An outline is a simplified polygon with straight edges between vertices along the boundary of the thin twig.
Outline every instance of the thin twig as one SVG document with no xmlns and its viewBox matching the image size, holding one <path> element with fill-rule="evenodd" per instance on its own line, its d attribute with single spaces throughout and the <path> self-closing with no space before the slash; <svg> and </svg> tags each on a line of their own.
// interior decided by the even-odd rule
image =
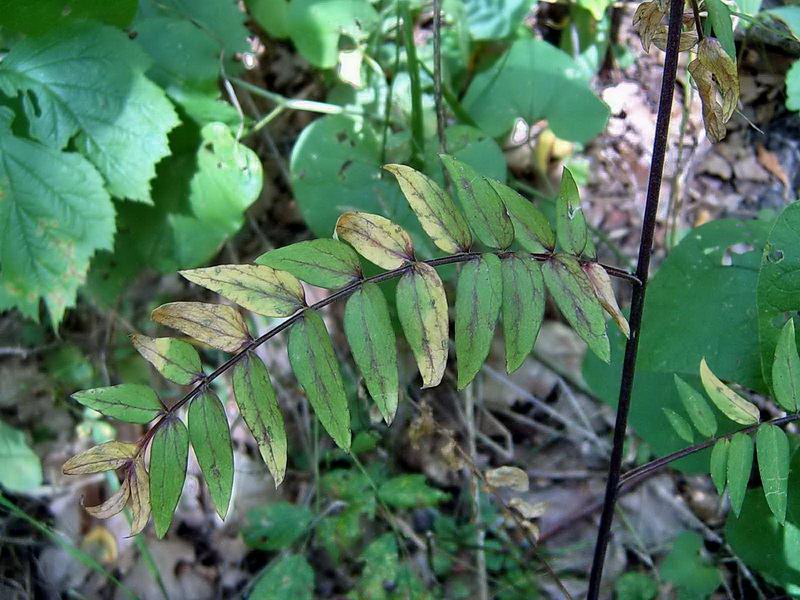
<svg viewBox="0 0 800 600">
<path fill-rule="evenodd" d="M 433 44 L 434 62 L 433 66 L 434 76 L 434 97 L 438 140 L 440 153 L 447 153 L 447 146 L 445 134 L 445 117 L 444 108 L 442 100 L 442 76 L 441 53 L 441 0 L 433 0 Z"/>
</svg>

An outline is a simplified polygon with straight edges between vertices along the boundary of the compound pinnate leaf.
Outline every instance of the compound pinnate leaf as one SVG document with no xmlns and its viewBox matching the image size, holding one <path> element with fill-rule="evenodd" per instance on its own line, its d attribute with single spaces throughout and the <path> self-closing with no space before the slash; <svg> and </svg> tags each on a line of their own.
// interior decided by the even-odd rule
<svg viewBox="0 0 800 600">
<path fill-rule="evenodd" d="M 760 415 L 757 407 L 740 396 L 726 385 L 712 372 L 703 357 L 700 366 L 700 376 L 704 389 L 717 408 L 733 421 L 745 425 L 758 423 Z"/>
<path fill-rule="evenodd" d="M 245 265 L 223 265 L 198 269 L 180 271 L 181 275 L 188 280 L 215 292 L 245 308 L 259 314 L 270 317 L 288 317 L 306 305 L 302 284 L 292 274 L 262 265 Z"/>
<path fill-rule="evenodd" d="M 555 247 L 555 235 L 546 216 L 530 202 L 510 187 L 494 180 L 489 180 L 490 185 L 501 199 L 512 222 L 516 241 L 524 249 L 532 253 L 539 253 L 552 251 Z"/>
<path fill-rule="evenodd" d="M 694 438 L 691 427 L 687 421 L 678 413 L 668 408 L 661 408 L 673 429 L 681 439 L 691 444 Z"/>
<path fill-rule="evenodd" d="M 441 159 L 449 174 L 467 221 L 479 240 L 491 248 L 505 249 L 514 241 L 514 227 L 502 201 L 488 180 L 468 165 L 448 155 L 441 155 Z"/>
<path fill-rule="evenodd" d="M 732 510 L 738 516 L 741 510 L 751 473 L 753 458 L 753 443 L 749 435 L 742 433 L 738 433 L 731 437 L 727 460 L 727 481 Z"/>
<path fill-rule="evenodd" d="M 404 229 L 382 216 L 363 212 L 346 212 L 338 218 L 335 228 L 335 236 L 340 240 L 347 242 L 362 256 L 379 267 L 390 270 L 395 269 L 414 259 L 413 245 L 410 237 Z"/>
<path fill-rule="evenodd" d="M 421 226 L 439 248 L 445 252 L 452 253 L 468 251 L 472 243 L 471 233 L 464 217 L 456 205 L 441 187 L 429 177 L 408 166 L 396 164 L 384 165 L 384 169 L 395 175 L 403 193 L 420 222 Z"/>
<path fill-rule="evenodd" d="M 233 379 L 234 395 L 242 417 L 256 441 L 261 455 L 267 466 L 277 486 L 284 480 L 287 461 L 287 440 L 282 416 L 275 392 L 264 364 L 254 352 L 249 352 L 234 366 Z"/>
<path fill-rule="evenodd" d="M 307 311 L 300 320 L 293 324 L 289 332 L 288 347 L 289 360 L 296 376 L 322 425 L 339 447 L 345 450 L 349 449 L 351 440 L 349 407 L 340 370 L 334 350 L 323 320 L 316 312 Z"/>
<path fill-rule="evenodd" d="M 610 277 L 607 271 L 599 264 L 595 262 L 587 262 L 582 265 L 591 283 L 597 298 L 603 308 L 613 319 L 626 338 L 630 338 L 630 325 L 620 309 L 616 299 Z"/>
<path fill-rule="evenodd" d="M 545 305 L 545 291 L 544 282 L 540 266 L 532 257 L 521 254 L 512 254 L 501 259 L 502 287 L 502 306 L 501 310 L 505 343 L 506 371 L 511 373 L 518 369 L 533 349 L 543 320 Z"/>
<path fill-rule="evenodd" d="M 72 398 L 82 404 L 107 416 L 130 423 L 145 424 L 152 420 L 161 413 L 163 407 L 156 394 L 152 389 L 146 386 L 137 384 L 121 384 L 119 385 L 80 391 L 73 394 Z"/>
<path fill-rule="evenodd" d="M 448 310 L 446 296 L 442 282 L 435 270 L 425 263 L 415 263 L 412 268 L 403 275 L 398 283 L 396 291 L 396 301 L 398 316 L 408 343 L 413 353 L 423 380 L 423 388 L 434 387 L 440 383 L 446 367 L 448 348 Z"/>
<path fill-rule="evenodd" d="M 500 259 L 494 254 L 483 254 L 478 258 L 470 261 L 463 265 L 458 280 L 455 309 L 455 342 L 458 376 L 457 389 L 463 389 L 474 379 L 487 357 L 491 347 L 495 326 L 501 307 L 503 283 L 502 279 Z"/>
<path fill-rule="evenodd" d="M 358 280 L 363 276 L 358 256 L 351 247 L 344 243 L 333 239 L 318 239 L 300 242 L 269 251 L 256 259 L 257 263 L 285 271 L 312 285 L 328 289 L 338 289 Z"/>
<path fill-rule="evenodd" d="M 528 492 L 530 484 L 528 474 L 523 470 L 518 467 L 512 466 L 502 466 L 490 470 L 485 473 L 485 477 L 488 484 L 494 487 L 506 488 L 520 492 Z"/>
<path fill-rule="evenodd" d="M 578 187 L 571 172 L 565 166 L 563 170 L 559 193 L 556 200 L 556 225 L 558 242 L 564 252 L 577 256 L 583 253 L 587 245 L 588 231 L 584 215 L 582 209 Z"/>
<path fill-rule="evenodd" d="M 91 448 L 82 452 L 66 461 L 62 469 L 64 475 L 74 475 L 98 473 L 117 469 L 129 463 L 137 453 L 138 448 L 137 444 L 114 441 L 110 441 Z"/>
<path fill-rule="evenodd" d="M 229 427 L 224 408 L 220 400 L 213 392 L 206 390 L 191 402 L 188 412 L 188 428 L 190 441 L 209 490 L 212 501 L 220 518 L 224 519 L 228 509 L 232 491 L 234 472 L 233 450 Z"/>
<path fill-rule="evenodd" d="M 726 136 L 726 125 L 736 108 L 739 96 L 739 80 L 735 61 L 727 54 L 717 39 L 712 37 L 705 37 L 699 44 L 696 59 L 689 63 L 688 69 L 695 81 L 702 104 L 703 119 L 707 135 L 712 142 L 720 142 Z M 721 102 L 717 99 L 721 96 Z"/>
<path fill-rule="evenodd" d="M 781 331 L 775 350 L 774 361 L 772 368 L 772 382 L 775 399 L 784 409 L 790 412 L 797 411 L 800 394 L 800 359 L 796 344 L 794 321 L 790 318 Z"/>
<path fill-rule="evenodd" d="M 132 518 L 130 534 L 132 536 L 141 532 L 148 522 L 151 512 L 149 475 L 145 466 L 143 453 L 138 455 L 131 466 L 128 471 L 128 477 L 130 489 L 130 506 Z"/>
<path fill-rule="evenodd" d="M 166 326 L 176 329 L 193 338 L 209 346 L 228 352 L 237 352 L 251 341 L 245 324 L 239 311 L 230 306 L 195 302 L 175 302 L 163 305 L 153 310 L 151 318 L 155 321 Z"/>
<path fill-rule="evenodd" d="M 398 377 L 396 339 L 390 316 L 388 304 L 377 284 L 369 283 L 364 285 L 349 298 L 346 305 L 344 319 L 344 327 L 346 336 L 356 363 L 361 371 L 367 388 L 387 424 L 392 422 L 397 408 L 398 398 Z"/>
<path fill-rule="evenodd" d="M 150 498 L 156 534 L 159 538 L 163 537 L 169 527 L 182 492 L 186 474 L 189 444 L 189 436 L 186 427 L 178 417 L 173 415 L 167 418 L 166 422 L 160 425 L 151 443 L 150 454 Z"/>
<path fill-rule="evenodd" d="M 84 506 L 85 510 L 91 515 L 99 519 L 107 519 L 121 512 L 125 507 L 130 497 L 130 485 L 127 477 L 120 485 L 119 489 L 114 493 L 104 502 L 95 506 Z"/>
<path fill-rule="evenodd" d="M 131 336 L 133 347 L 149 362 L 167 379 L 181 385 L 187 385 L 192 383 L 202 376 L 202 366 L 200 358 L 196 350 L 186 342 L 172 338 L 152 338 L 139 334 L 135 334 Z"/>
<path fill-rule="evenodd" d="M 714 444 L 710 458 L 710 473 L 712 480 L 719 495 L 722 495 L 725 489 L 727 481 L 727 465 L 730 442 L 728 439 L 720 439 Z"/>
<path fill-rule="evenodd" d="M 716 434 L 717 428 L 717 423 L 716 418 L 712 410 L 703 396 L 678 376 L 674 375 L 675 384 L 684 407 L 692 423 L 701 434 L 706 437 L 712 437 Z"/>
<path fill-rule="evenodd" d="M 558 254 L 543 263 L 544 280 L 561 313 L 594 353 L 604 362 L 610 362 L 610 346 L 606 331 L 603 309 L 596 297 L 592 284 L 576 258 L 566 255 Z"/>
<path fill-rule="evenodd" d="M 769 424 L 765 424 L 759 427 L 756 436 L 756 445 L 758 465 L 766 502 L 780 524 L 785 523 L 787 504 L 787 494 L 790 459 L 790 452 L 788 439 L 782 428 Z"/>
</svg>

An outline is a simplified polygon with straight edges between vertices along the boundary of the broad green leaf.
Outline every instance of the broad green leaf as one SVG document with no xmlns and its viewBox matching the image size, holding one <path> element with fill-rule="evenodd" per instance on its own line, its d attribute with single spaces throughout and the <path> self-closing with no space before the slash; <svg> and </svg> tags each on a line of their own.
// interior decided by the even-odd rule
<svg viewBox="0 0 800 600">
<path fill-rule="evenodd" d="M 732 420 L 740 424 L 749 425 L 757 423 L 760 417 L 759 409 L 753 404 L 740 396 L 721 381 L 710 369 L 704 358 L 700 364 L 700 375 L 705 391 L 719 410 Z"/>
<path fill-rule="evenodd" d="M 595 21 L 599 21 L 603 19 L 606 9 L 612 4 L 612 0 L 577 0 L 577 5 L 589 11 Z"/>
<path fill-rule="evenodd" d="M 232 443 L 227 419 L 223 405 L 217 396 L 208 389 L 191 401 L 188 412 L 188 428 L 190 441 L 216 510 L 222 520 L 226 516 L 231 497 L 234 474 L 234 464 Z"/>
<path fill-rule="evenodd" d="M 189 343 L 173 338 L 152 338 L 138 334 L 132 334 L 131 339 L 133 345 L 139 353 L 159 371 L 165 378 L 181 385 L 189 385 L 203 375 L 201 361 L 197 352 Z"/>
<path fill-rule="evenodd" d="M 380 485 L 378 489 L 378 498 L 390 507 L 401 509 L 410 509 L 435 506 L 440 503 L 449 499 L 449 494 L 428 485 L 425 476 L 421 474 L 405 474 L 391 478 Z"/>
<path fill-rule="evenodd" d="M 95 506 L 84 506 L 84 509 L 92 516 L 99 519 L 107 519 L 121 512 L 127 504 L 130 498 L 130 482 L 126 477 L 117 490 L 107 500 L 100 504 Z"/>
<path fill-rule="evenodd" d="M 592 92 L 587 79 L 580 75 L 580 68 L 567 54 L 543 40 L 522 39 L 514 42 L 509 50 L 488 69 L 477 74 L 471 82 L 463 102 L 464 108 L 487 134 L 498 137 L 509 132 L 518 118 L 523 118 L 529 125 L 545 118 L 557 137 L 565 140 L 585 143 L 600 133 L 605 128 L 610 109 Z"/>
<path fill-rule="evenodd" d="M 114 470 L 130 463 L 136 455 L 138 448 L 137 444 L 114 441 L 110 441 L 91 448 L 82 452 L 66 461 L 62 468 L 64 475 L 76 475 L 98 473 Z"/>
<path fill-rule="evenodd" d="M 233 386 L 235 399 L 242 417 L 257 443 L 262 457 L 268 467 L 277 487 L 284 480 L 287 461 L 287 441 L 283 417 L 265 365 L 254 352 L 250 351 L 235 365 L 233 375 Z"/>
<path fill-rule="evenodd" d="M 289 2 L 286 0 L 246 0 L 245 3 L 251 15 L 258 25 L 264 29 L 270 36 L 279 39 L 284 39 L 289 36 L 288 23 L 288 18 Z"/>
<path fill-rule="evenodd" d="M 289 359 L 294 372 L 322 425 L 341 449 L 348 450 L 351 443 L 350 416 L 346 394 L 336 355 L 322 318 L 315 311 L 306 311 L 301 319 L 292 325 L 289 333 L 288 346 Z"/>
<path fill-rule="evenodd" d="M 790 318 L 783 327 L 775 349 L 774 362 L 772 368 L 772 382 L 775 398 L 782 407 L 789 412 L 796 412 L 800 395 L 800 357 L 797 350 L 794 321 Z"/>
<path fill-rule="evenodd" d="M 152 440 L 150 450 L 150 498 L 156 535 L 161 539 L 168 530 L 183 489 L 186 474 L 189 445 L 189 436 L 186 427 L 178 417 L 173 415 L 160 425 Z"/>
<path fill-rule="evenodd" d="M 721 0 L 705 0 L 705 4 L 708 14 L 714 36 L 719 40 L 727 54 L 735 60 L 736 54 L 730 8 Z"/>
<path fill-rule="evenodd" d="M 674 381 L 684 407 L 692 423 L 699 432 L 705 437 L 709 438 L 715 436 L 717 429 L 717 422 L 713 412 L 703 395 L 698 392 L 677 375 L 674 375 Z"/>
<path fill-rule="evenodd" d="M 57 327 L 66 309 L 74 305 L 77 291 L 84 281 L 90 260 L 97 249 L 111 249 L 115 228 L 115 211 L 101 177 L 90 163 L 78 154 L 57 151 L 44 145 L 14 136 L 11 131 L 12 112 L 0 106 L 0 199 L 0 266 L 3 272 L 0 287 L 0 310 L 16 307 L 28 318 L 38 320 L 40 298 L 44 298 L 52 323 Z"/>
<path fill-rule="evenodd" d="M 188 280 L 215 292 L 249 310 L 268 317 L 288 317 L 305 306 L 305 299 L 302 285 L 292 274 L 262 265 L 224 265 L 198 269 L 180 271 L 181 275 Z"/>
<path fill-rule="evenodd" d="M 191 337 L 203 343 L 227 352 L 237 352 L 251 341 L 246 326 L 239 311 L 230 306 L 195 302 L 173 302 L 161 306 L 153 310 L 151 317 L 156 322 L 178 330 Z"/>
<path fill-rule="evenodd" d="M 397 582 L 400 564 L 396 540 L 392 533 L 386 533 L 373 541 L 366 547 L 360 556 L 360 560 L 364 562 L 364 568 L 355 590 L 355 598 L 386 599 L 386 582 Z M 407 598 L 415 597 L 408 595 L 400 596 Z"/>
<path fill-rule="evenodd" d="M 800 60 L 796 60 L 787 73 L 786 78 L 786 106 L 789 110 L 796 111 L 800 111 Z"/>
<path fill-rule="evenodd" d="M 434 180 L 410 167 L 396 164 L 384 165 L 385 170 L 395 175 L 402 191 L 417 216 L 423 229 L 440 249 L 448 253 L 466 252 L 472 244 L 472 236 L 464 216 L 449 196 Z"/>
<path fill-rule="evenodd" d="M 448 155 L 442 155 L 441 159 L 449 174 L 467 221 L 477 237 L 481 242 L 492 248 L 505 249 L 514 241 L 514 227 L 498 194 L 491 185 L 489 181 L 468 165 Z"/>
<path fill-rule="evenodd" d="M 510 187 L 493 180 L 489 180 L 490 185 L 501 199 L 512 222 L 515 236 L 515 241 L 519 243 L 522 248 L 532 253 L 542 253 L 552 251 L 555 247 L 555 235 L 546 216 L 540 210 Z"/>
<path fill-rule="evenodd" d="M 659 574 L 662 580 L 667 582 L 678 592 L 674 597 L 680 600 L 703 599 L 712 597 L 713 593 L 721 584 L 721 576 L 716 566 L 712 565 L 702 554 L 703 544 L 703 539 L 700 534 L 690 531 L 683 531 L 675 538 L 672 549 L 659 566 Z"/>
<path fill-rule="evenodd" d="M 614 584 L 614 598 L 617 600 L 653 600 L 658 596 L 659 590 L 658 582 L 651 577 L 641 572 L 628 572 L 622 574 L 616 580 Z"/>
<path fill-rule="evenodd" d="M 178 124 L 178 117 L 162 90 L 143 75 L 149 61 L 124 32 L 94 23 L 85 22 L 68 25 L 41 37 L 27 38 L 16 44 L 5 58 L 0 69 L 0 88 L 8 97 L 20 94 L 33 137 L 56 149 L 62 149 L 75 136 L 75 145 L 97 168 L 106 180 L 108 190 L 115 196 L 151 203 L 149 182 L 155 176 L 155 164 L 169 153 L 166 134 Z"/>
<path fill-rule="evenodd" d="M 98 388 L 76 392 L 71 397 L 81 404 L 112 418 L 131 423 L 144 424 L 148 423 L 161 413 L 164 408 L 154 391 L 147 386 L 136 384 L 122 384 L 114 386 Z"/>
<path fill-rule="evenodd" d="M 727 467 L 730 441 L 724 438 L 717 441 L 714 445 L 711 453 L 710 462 L 710 475 L 718 493 L 721 497 L 725 489 L 727 481 Z"/>
<path fill-rule="evenodd" d="M 516 371 L 523 363 L 534 347 L 543 320 L 545 305 L 545 288 L 540 265 L 534 259 L 523 254 L 511 254 L 501 259 L 502 287 L 502 316 L 505 345 L 506 369 L 509 374 Z"/>
<path fill-rule="evenodd" d="M 502 301 L 503 283 L 500 260 L 496 255 L 487 253 L 464 264 L 461 269 L 457 286 L 455 310 L 455 342 L 458 376 L 457 389 L 464 389 L 480 370 L 490 351 L 496 322 L 500 311 Z"/>
<path fill-rule="evenodd" d="M 415 263 L 413 267 L 403 275 L 398 283 L 396 291 L 396 303 L 399 319 L 407 341 L 413 353 L 422 377 L 424 388 L 434 387 L 440 383 L 446 366 L 448 349 L 448 310 L 446 297 L 443 285 L 435 269 L 424 263 Z"/>
<path fill-rule="evenodd" d="M 588 231 L 582 208 L 578 187 L 571 172 L 565 166 L 563 170 L 560 188 L 556 201 L 557 236 L 560 247 L 565 253 L 577 256 L 583 253 L 587 245 Z"/>
<path fill-rule="evenodd" d="M 610 315 L 626 338 L 630 338 L 630 325 L 620 309 L 615 296 L 610 276 L 603 266 L 595 262 L 584 262 L 582 266 L 593 287 L 596 297 L 605 311 Z"/>
<path fill-rule="evenodd" d="M 246 515 L 245 521 L 241 528 L 242 536 L 246 545 L 251 548 L 269 551 L 281 550 L 290 547 L 306 533 L 314 518 L 313 514 L 309 507 L 302 504 L 294 504 L 284 501 L 271 501 L 267 504 L 250 509 Z"/>
<path fill-rule="evenodd" d="M 404 229 L 382 216 L 363 212 L 348 212 L 341 215 L 336 223 L 335 230 L 336 238 L 348 243 L 360 254 L 379 267 L 390 270 L 398 268 L 410 261 L 414 261 L 414 248 L 410 237 Z"/>
<path fill-rule="evenodd" d="M 248 597 L 252 600 L 314 600 L 314 571 L 303 556 L 295 554 L 281 555 L 268 565 L 264 571 L 258 575 Z"/>
<path fill-rule="evenodd" d="M 662 408 L 663 412 L 669 421 L 671 426 L 681 439 L 691 444 L 694 440 L 693 432 L 691 427 L 687 421 L 678 413 L 668 408 Z"/>
<path fill-rule="evenodd" d="M 137 0 L 121 0 L 113 2 L 102 0 L 39 0 L 23 3 L 16 0 L 0 0 L 0 28 L 32 35 L 38 35 L 64 26 L 75 20 L 92 19 L 121 28 L 128 26 L 136 13 Z"/>
<path fill-rule="evenodd" d="M 571 256 L 556 254 L 551 259 L 544 262 L 542 267 L 546 286 L 552 295 L 561 313 L 594 353 L 604 362 L 610 362 L 610 346 L 606 331 L 603 309 L 596 297 L 592 285 L 577 259 Z"/>
<path fill-rule="evenodd" d="M 149 475 L 145 466 L 143 452 L 134 459 L 133 468 L 129 468 L 128 473 L 128 478 L 130 490 L 130 496 L 129 503 L 132 518 L 130 536 L 136 535 L 142 531 L 148 522 L 151 512 Z"/>
<path fill-rule="evenodd" d="M 531 7 L 533 0 L 464 0 L 464 6 L 470 37 L 475 40 L 497 40 L 507 38 L 514 33 L 521 24 Z"/>
<path fill-rule="evenodd" d="M 784 524 L 786 515 L 788 479 L 789 474 L 790 452 L 788 439 L 782 428 L 769 424 L 765 424 L 759 427 L 756 436 L 756 445 L 758 465 L 764 493 L 768 505 L 780 524 Z"/>
<path fill-rule="evenodd" d="M 749 435 L 742 433 L 738 433 L 731 437 L 727 460 L 727 481 L 732 510 L 738 516 L 741 510 L 751 473 L 753 458 L 753 443 Z"/>
<path fill-rule="evenodd" d="M 41 462 L 38 456 L 28 444 L 24 433 L 0 421 L 0 485 L 10 492 L 25 493 L 33 490 L 42 484 L 43 475 Z"/>
<path fill-rule="evenodd" d="M 398 402 L 398 376 L 396 340 L 390 316 L 388 303 L 377 284 L 366 283 L 347 300 L 344 318 L 344 327 L 346 336 L 356 363 L 363 376 L 367 388 L 387 424 L 391 423 L 394 418 Z"/>
<path fill-rule="evenodd" d="M 794 5 L 788 5 L 770 9 L 770 10 L 764 11 L 769 15 L 778 19 L 786 25 L 791 33 L 796 39 L 800 40 L 800 6 Z"/>
<path fill-rule="evenodd" d="M 362 277 L 361 265 L 358 257 L 351 247 L 344 243 L 333 239 L 318 239 L 300 242 L 269 251 L 256 259 L 256 263 L 285 271 L 312 285 L 329 289 L 336 289 L 347 286 Z"/>
</svg>

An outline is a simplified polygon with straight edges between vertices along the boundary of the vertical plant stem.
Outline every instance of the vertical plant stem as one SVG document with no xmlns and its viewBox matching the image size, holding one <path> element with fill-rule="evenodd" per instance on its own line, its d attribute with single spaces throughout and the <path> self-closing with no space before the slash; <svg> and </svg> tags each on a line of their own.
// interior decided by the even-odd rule
<svg viewBox="0 0 800 600">
<path fill-rule="evenodd" d="M 445 133 L 445 119 L 444 108 L 442 98 L 442 76 L 441 53 L 441 0 L 433 0 L 433 44 L 434 60 L 433 69 L 435 110 L 436 114 L 437 133 L 440 153 L 447 153 L 447 147 Z"/>
<path fill-rule="evenodd" d="M 411 165 L 417 169 L 422 169 L 424 162 L 424 130 L 422 100 L 422 93 L 418 62 L 414 40 L 414 26 L 408 0 L 401 0 L 400 7 L 403 24 L 404 43 L 406 51 L 406 57 L 411 89 Z"/>
<path fill-rule="evenodd" d="M 484 548 L 485 540 L 485 532 L 482 521 L 480 507 L 480 481 L 470 469 L 470 484 L 473 497 L 474 522 L 476 533 L 476 546 L 477 596 L 478 600 L 488 600 L 489 596 L 485 552 Z M 465 402 L 465 419 L 467 427 L 468 447 L 468 453 L 471 464 L 476 466 L 477 452 L 475 422 L 475 395 L 474 382 L 466 387 L 463 394 Z"/>
<path fill-rule="evenodd" d="M 637 353 L 657 215 L 663 169 L 668 142 L 669 125 L 678 63 L 684 0 L 671 0 L 667 43 L 647 193 L 636 274 L 641 284 L 633 288 L 630 316 L 631 335 L 626 346 L 621 378 L 619 398 L 602 514 L 596 542 L 587 596 L 589 600 L 599 600 L 603 567 L 610 536 L 618 490 L 626 431 L 634 380 Z"/>
</svg>

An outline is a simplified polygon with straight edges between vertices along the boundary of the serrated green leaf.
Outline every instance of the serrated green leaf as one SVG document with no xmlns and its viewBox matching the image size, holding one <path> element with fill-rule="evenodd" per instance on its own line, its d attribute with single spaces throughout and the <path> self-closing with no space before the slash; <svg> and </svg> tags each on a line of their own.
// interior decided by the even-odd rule
<svg viewBox="0 0 800 600">
<path fill-rule="evenodd" d="M 62 468 L 64 475 L 73 475 L 99 473 L 117 469 L 131 462 L 138 450 L 137 444 L 114 441 L 110 441 L 91 448 L 82 452 L 66 461 Z"/>
<path fill-rule="evenodd" d="M 377 284 L 366 283 L 347 300 L 344 318 L 344 327 L 346 336 L 356 363 L 363 376 L 367 389 L 374 400 L 387 424 L 392 422 L 397 408 L 398 400 L 398 375 L 396 341 L 387 301 Z"/>
<path fill-rule="evenodd" d="M 434 180 L 410 167 L 396 164 L 384 165 L 385 170 L 395 175 L 403 193 L 420 222 L 423 229 L 440 249 L 449 253 L 466 252 L 472 244 L 472 236 L 464 216 L 449 196 Z"/>
<path fill-rule="evenodd" d="M 687 421 L 679 414 L 668 408 L 661 408 L 673 429 L 681 439 L 691 444 L 694 439 L 691 427 Z"/>
<path fill-rule="evenodd" d="M 180 271 L 181 275 L 188 280 L 215 292 L 249 310 L 268 317 L 288 317 L 305 306 L 304 290 L 301 283 L 291 274 L 262 265 L 235 264 Z"/>
<path fill-rule="evenodd" d="M 200 358 L 196 350 L 189 343 L 173 338 L 152 338 L 134 333 L 131 337 L 133 347 L 167 379 L 181 385 L 188 385 L 195 381 L 202 376 L 202 366 Z"/>
<path fill-rule="evenodd" d="M 225 519 L 231 497 L 234 474 L 234 464 L 232 443 L 227 419 L 223 405 L 217 396 L 208 389 L 191 401 L 188 412 L 188 423 L 189 437 L 196 457 L 206 482 L 213 503 L 220 518 Z"/>
<path fill-rule="evenodd" d="M 738 433 L 731 437 L 727 460 L 727 478 L 731 507 L 734 513 L 739 516 L 744 499 L 751 473 L 753 458 L 753 443 L 749 435 L 742 433 Z"/>
<path fill-rule="evenodd" d="M 712 372 L 703 357 L 700 366 L 700 375 L 703 386 L 706 392 L 718 409 L 735 422 L 746 425 L 756 424 L 761 416 L 757 407 L 740 396 L 726 385 Z"/>
<path fill-rule="evenodd" d="M 161 413 L 164 408 L 153 390 L 147 386 L 136 384 L 122 384 L 114 386 L 98 388 L 76 392 L 71 397 L 78 402 L 107 416 L 126 422 L 141 424 L 148 423 Z"/>
<path fill-rule="evenodd" d="M 727 466 L 730 443 L 728 439 L 720 439 L 714 444 L 710 458 L 710 475 L 718 493 L 721 497 L 725 489 L 727 481 Z"/>
<path fill-rule="evenodd" d="M 502 316 L 505 345 L 506 369 L 509 374 L 518 369 L 533 349 L 543 320 L 545 305 L 545 289 L 541 268 L 533 258 L 522 254 L 511 254 L 501 259 L 502 285 Z"/>
<path fill-rule="evenodd" d="M 713 412 L 704 397 L 692 387 L 684 381 L 678 375 L 674 375 L 674 381 L 684 407 L 692 422 L 696 429 L 705 437 L 712 437 L 716 434 L 717 428 L 717 422 Z"/>
<path fill-rule="evenodd" d="M 401 277 L 396 290 L 396 303 L 399 319 L 407 341 L 413 353 L 423 380 L 423 388 L 434 387 L 440 383 L 446 367 L 448 348 L 448 310 L 446 296 L 442 282 L 435 270 L 425 263 L 416 263 Z"/>
<path fill-rule="evenodd" d="M 150 454 L 150 503 L 156 534 L 159 538 L 163 538 L 171 523 L 182 492 L 186 474 L 189 444 L 189 436 L 185 425 L 177 416 L 167 417 L 166 422 L 161 424 L 151 443 Z"/>
<path fill-rule="evenodd" d="M 510 187 L 493 180 L 488 180 L 491 186 L 500 198 L 504 205 L 512 222 L 516 241 L 524 249 L 532 253 L 541 253 L 551 251 L 555 248 L 555 235 L 546 216 L 540 210 Z"/>
<path fill-rule="evenodd" d="M 303 556 L 294 554 L 278 556 L 256 579 L 249 596 L 250 600 L 312 600 L 314 591 L 314 571 Z"/>
<path fill-rule="evenodd" d="M 571 172 L 565 166 L 563 170 L 560 188 L 556 202 L 557 238 L 562 250 L 567 253 L 577 256 L 582 254 L 587 246 L 588 230 L 582 209 L 578 187 Z"/>
<path fill-rule="evenodd" d="M 250 509 L 247 513 L 245 521 L 241 528 L 243 538 L 246 545 L 250 548 L 269 551 L 281 550 L 289 547 L 305 534 L 312 522 L 314 515 L 307 506 L 300 504 L 294 504 L 284 501 L 278 501 Z"/>
<path fill-rule="evenodd" d="M 318 239 L 300 242 L 269 251 L 256 259 L 256 263 L 285 271 L 312 285 L 329 289 L 339 289 L 363 277 L 359 258 L 353 249 L 345 243 L 332 239 Z"/>
<path fill-rule="evenodd" d="M 258 445 L 260 453 L 274 479 L 276 487 L 284 480 L 287 461 L 287 441 L 283 419 L 275 392 L 264 364 L 255 353 L 249 351 L 234 367 L 233 378 L 234 395 L 241 415 Z"/>
<path fill-rule="evenodd" d="M 502 201 L 488 180 L 468 165 L 448 155 L 441 155 L 441 159 L 449 174 L 467 221 L 477 237 L 481 242 L 492 248 L 505 249 L 514 241 L 514 227 Z"/>
<path fill-rule="evenodd" d="M 405 474 L 391 478 L 380 485 L 378 489 L 378 498 L 389 506 L 400 509 L 410 509 L 434 506 L 448 499 L 450 495 L 427 484 L 425 476 L 420 474 Z"/>
<path fill-rule="evenodd" d="M 732 59 L 736 60 L 736 50 L 734 40 L 733 27 L 730 8 L 721 0 L 705 0 L 705 4 L 708 14 L 714 36 L 719 40 L 726 52 Z"/>
<path fill-rule="evenodd" d="M 501 308 L 503 284 L 500 260 L 495 254 L 483 254 L 478 258 L 465 263 L 462 267 L 459 277 L 456 295 L 455 313 L 455 341 L 458 377 L 457 389 L 464 389 L 480 370 L 489 353 L 494 335 L 495 325 Z"/>
<path fill-rule="evenodd" d="M 289 359 L 294 372 L 322 425 L 341 449 L 348 450 L 351 442 L 350 416 L 347 399 L 339 366 L 331 341 L 322 318 L 315 311 L 306 311 L 302 318 L 292 325 L 289 333 L 288 346 Z"/>
<path fill-rule="evenodd" d="M 237 352 L 251 341 L 246 326 L 239 311 L 230 306 L 195 302 L 173 302 L 161 306 L 153 310 L 151 317 L 154 321 L 178 330 L 195 339 L 210 346 L 229 352 Z"/>
<path fill-rule="evenodd" d="M 788 482 L 790 458 L 789 440 L 781 428 L 770 424 L 765 424 L 759 427 L 756 436 L 756 445 L 758 465 L 764 493 L 767 504 L 779 523 L 784 524 L 786 515 Z"/>
<path fill-rule="evenodd" d="M 571 256 L 556 254 L 551 259 L 544 262 L 542 267 L 546 286 L 552 295 L 561 313 L 594 353 L 604 362 L 610 362 L 610 345 L 606 332 L 604 310 L 595 296 L 593 287 L 577 259 Z"/>
<path fill-rule="evenodd" d="M 340 216 L 336 223 L 335 230 L 336 238 L 346 242 L 365 258 L 379 267 L 386 269 L 397 269 L 409 261 L 414 261 L 414 248 L 410 237 L 404 229 L 382 216 L 363 212 L 346 212 Z"/>
<path fill-rule="evenodd" d="M 793 319 L 788 319 L 781 332 L 775 349 L 774 362 L 772 368 L 772 382 L 775 398 L 782 407 L 789 412 L 796 412 L 800 395 L 800 357 L 797 350 L 794 323 Z"/>
</svg>

